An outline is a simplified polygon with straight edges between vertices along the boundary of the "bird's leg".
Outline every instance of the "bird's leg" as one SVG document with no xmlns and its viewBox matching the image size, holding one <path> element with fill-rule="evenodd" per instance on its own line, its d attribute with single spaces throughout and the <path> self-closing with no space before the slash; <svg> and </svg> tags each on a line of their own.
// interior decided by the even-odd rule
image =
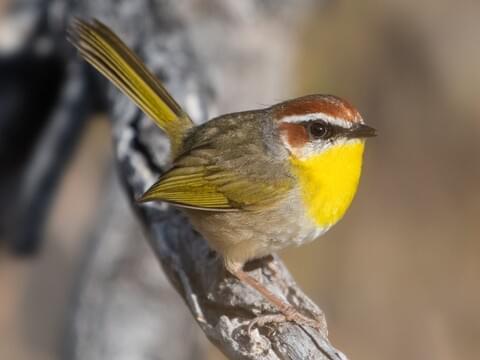
<svg viewBox="0 0 480 360">
<path fill-rule="evenodd" d="M 260 316 L 254 319 L 249 326 L 249 332 L 253 326 L 257 324 L 261 326 L 267 323 L 276 323 L 288 321 L 294 322 L 300 325 L 305 325 L 324 331 L 325 325 L 322 319 L 312 319 L 302 314 L 291 305 L 281 299 L 269 290 L 262 284 L 254 278 L 243 271 L 241 264 L 237 263 L 226 263 L 227 270 L 240 280 L 253 288 L 257 291 L 267 300 L 279 310 L 280 314 L 276 314 Z"/>
</svg>

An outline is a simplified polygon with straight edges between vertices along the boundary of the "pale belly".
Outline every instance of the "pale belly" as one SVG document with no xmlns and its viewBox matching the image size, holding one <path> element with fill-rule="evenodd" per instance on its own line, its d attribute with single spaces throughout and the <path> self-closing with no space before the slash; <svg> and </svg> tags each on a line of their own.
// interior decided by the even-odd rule
<svg viewBox="0 0 480 360">
<path fill-rule="evenodd" d="M 328 227 L 321 228 L 316 225 L 305 212 L 298 191 L 293 191 L 290 195 L 279 203 L 275 207 L 259 211 L 219 212 L 212 212 L 193 210 L 186 210 L 193 225 L 207 240 L 212 248 L 222 254 L 226 261 L 237 263 L 243 263 L 249 260 L 262 257 L 289 246 L 303 244 L 314 240 L 327 231 Z"/>
</svg>

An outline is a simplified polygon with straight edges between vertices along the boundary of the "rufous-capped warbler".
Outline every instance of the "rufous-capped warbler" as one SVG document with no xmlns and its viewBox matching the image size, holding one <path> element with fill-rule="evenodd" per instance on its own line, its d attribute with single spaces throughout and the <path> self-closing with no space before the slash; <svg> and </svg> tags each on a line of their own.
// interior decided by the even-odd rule
<svg viewBox="0 0 480 360">
<path fill-rule="evenodd" d="M 310 95 L 282 102 L 267 108 L 223 115 L 196 126 L 159 81 L 142 62 L 110 29 L 98 21 L 89 23 L 76 19 L 70 30 L 70 40 L 85 59 L 129 97 L 167 134 L 171 142 L 172 160 L 171 168 L 166 172 L 145 192 L 140 201 L 164 201 L 183 208 L 193 225 L 207 240 L 211 247 L 222 255 L 226 269 L 239 279 L 253 287 L 278 308 L 284 319 L 316 327 L 320 326 L 319 322 L 303 315 L 272 293 L 252 277 L 243 271 L 243 265 L 249 260 L 262 257 L 291 245 L 300 245 L 316 239 L 342 218 L 356 192 L 360 177 L 365 138 L 375 136 L 375 129 L 365 125 L 358 111 L 347 102 L 335 96 L 323 95 Z"/>
</svg>

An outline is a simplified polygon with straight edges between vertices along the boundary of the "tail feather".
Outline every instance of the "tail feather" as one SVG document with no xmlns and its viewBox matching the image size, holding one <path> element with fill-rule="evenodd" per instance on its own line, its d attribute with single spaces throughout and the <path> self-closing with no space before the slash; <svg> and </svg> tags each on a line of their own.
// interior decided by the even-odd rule
<svg viewBox="0 0 480 360">
<path fill-rule="evenodd" d="M 69 30 L 69 39 L 87 61 L 112 82 L 124 93 L 132 99 L 141 109 L 146 114 L 163 130 L 167 133 L 172 143 L 172 147 L 174 151 L 178 150 L 186 130 L 194 125 L 192 121 L 154 75 L 148 70 L 142 62 L 107 26 L 96 20 L 92 24 L 76 19 Z"/>
</svg>

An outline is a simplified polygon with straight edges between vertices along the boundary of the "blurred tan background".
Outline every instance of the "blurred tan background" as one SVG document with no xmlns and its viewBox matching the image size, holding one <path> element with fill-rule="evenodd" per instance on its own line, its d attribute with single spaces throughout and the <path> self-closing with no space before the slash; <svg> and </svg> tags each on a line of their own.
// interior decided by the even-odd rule
<svg viewBox="0 0 480 360">
<path fill-rule="evenodd" d="M 299 40 L 302 45 L 292 72 L 297 87 L 290 90 L 290 97 L 315 92 L 336 94 L 348 99 L 359 108 L 367 122 L 378 129 L 380 136 L 368 142 L 363 177 L 358 195 L 344 220 L 319 241 L 303 247 L 285 251 L 281 254 L 303 288 L 325 310 L 332 342 L 352 359 L 476 359 L 480 353 L 480 193 L 480 104 L 478 100 L 480 77 L 480 3 L 473 1 L 434 0 L 376 1 L 335 1 L 316 12 L 305 23 Z M 40 256 L 33 260 L 19 262 L 4 255 L 0 259 L 0 359 L 51 359 L 57 349 L 74 272 L 78 265 L 82 240 L 86 237 L 104 169 L 110 158 L 109 128 L 105 121 L 97 120 L 89 127 L 61 188 L 48 231 L 47 242 Z M 211 359 L 223 359 L 212 346 Z M 67 201 L 75 197 L 76 207 L 67 206 Z"/>
</svg>

